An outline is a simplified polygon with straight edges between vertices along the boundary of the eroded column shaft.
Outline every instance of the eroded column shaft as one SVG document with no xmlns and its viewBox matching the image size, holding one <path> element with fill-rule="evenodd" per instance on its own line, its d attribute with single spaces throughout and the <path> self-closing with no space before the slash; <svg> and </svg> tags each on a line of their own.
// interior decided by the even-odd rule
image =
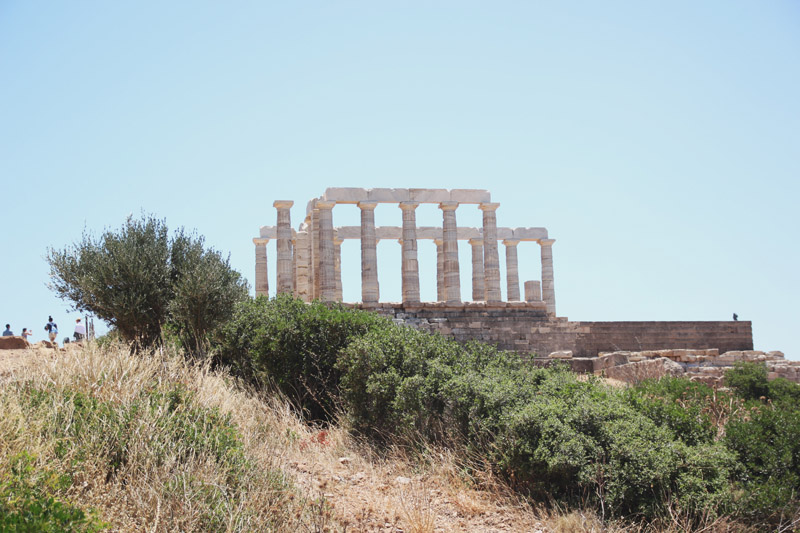
<svg viewBox="0 0 800 533">
<path fill-rule="evenodd" d="M 419 273 L 415 210 L 419 204 L 410 202 L 403 202 L 398 205 L 402 211 L 402 237 L 401 241 L 402 247 L 402 298 L 404 303 L 415 303 L 420 301 Z"/>
<path fill-rule="evenodd" d="M 545 301 L 548 313 L 556 314 L 556 306 L 554 288 L 554 278 L 553 265 L 552 246 L 555 241 L 554 239 L 540 239 L 539 243 L 541 247 L 541 261 L 542 273 L 541 277 L 542 299 Z"/>
<path fill-rule="evenodd" d="M 520 291 L 518 269 L 518 261 L 517 246 L 520 240 L 504 240 L 503 243 L 505 245 L 507 273 L 507 301 L 520 301 Z"/>
<path fill-rule="evenodd" d="M 357 204 L 361 210 L 361 245 L 362 289 L 362 303 L 377 303 L 379 300 L 379 286 L 377 270 L 377 242 L 374 217 L 374 211 L 377 203 L 373 202 L 361 202 Z"/>
<path fill-rule="evenodd" d="M 254 238 L 253 242 L 255 245 L 255 293 L 257 297 L 261 295 L 268 296 L 269 291 L 268 278 L 267 251 L 267 244 L 270 240 L 266 238 Z"/>
<path fill-rule="evenodd" d="M 499 203 L 485 203 L 480 205 L 483 214 L 484 267 L 485 283 L 485 300 L 488 302 L 501 302 L 499 257 L 498 253 L 497 240 L 496 210 L 499 206 Z"/>
<path fill-rule="evenodd" d="M 332 209 L 335 205 L 335 202 L 327 202 L 321 201 L 316 204 L 319 209 L 319 240 L 320 262 L 320 299 L 325 302 L 332 302 L 336 300 L 335 259 L 334 232 L 332 216 Z"/>
<path fill-rule="evenodd" d="M 437 301 L 445 301 L 444 265 L 444 256 L 443 241 L 440 239 L 434 239 L 434 244 L 436 245 L 437 255 L 437 272 L 436 276 L 437 286 Z"/>
<path fill-rule="evenodd" d="M 290 209 L 293 205 L 293 201 L 276 201 L 273 205 L 277 210 L 277 248 L 276 289 L 277 293 L 291 293 L 293 289 L 292 246 L 292 235 Z"/>
<path fill-rule="evenodd" d="M 461 303 L 460 286 L 460 272 L 458 252 L 457 230 L 457 226 L 455 210 L 458 206 L 458 202 L 443 202 L 439 205 L 443 213 L 443 239 L 444 263 L 445 301 L 450 304 Z"/>
<path fill-rule="evenodd" d="M 485 297 L 485 283 L 484 262 L 483 239 L 471 239 L 468 241 L 471 246 L 472 256 L 472 301 L 483 301 Z"/>
</svg>

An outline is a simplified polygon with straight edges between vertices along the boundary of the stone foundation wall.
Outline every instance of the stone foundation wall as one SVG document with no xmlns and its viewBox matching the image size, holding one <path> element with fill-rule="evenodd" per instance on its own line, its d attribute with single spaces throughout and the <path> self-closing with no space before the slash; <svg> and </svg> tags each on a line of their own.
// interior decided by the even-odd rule
<svg viewBox="0 0 800 533">
<path fill-rule="evenodd" d="M 686 322 L 571 322 L 564 318 L 548 315 L 544 302 L 502 302 L 494 305 L 475 301 L 452 306 L 437 302 L 411 305 L 382 303 L 370 306 L 360 305 L 363 309 L 372 310 L 391 318 L 396 322 L 451 337 L 458 341 L 476 340 L 496 345 L 503 349 L 544 356 L 557 351 L 572 351 L 575 357 L 594 357 L 602 352 L 655 350 L 681 348 L 703 349 L 716 348 L 722 352 L 753 349 L 751 322 L 744 321 Z"/>
</svg>

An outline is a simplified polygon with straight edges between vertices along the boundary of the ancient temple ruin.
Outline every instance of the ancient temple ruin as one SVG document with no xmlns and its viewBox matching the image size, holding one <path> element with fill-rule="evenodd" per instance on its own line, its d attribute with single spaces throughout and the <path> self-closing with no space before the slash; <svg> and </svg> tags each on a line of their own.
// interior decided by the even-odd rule
<svg viewBox="0 0 800 533">
<path fill-rule="evenodd" d="M 305 219 L 296 231 L 291 226 L 290 211 L 293 201 L 276 201 L 277 226 L 261 226 L 259 237 L 252 240 L 256 247 L 256 295 L 269 292 L 267 273 L 267 245 L 271 239 L 277 240 L 277 293 L 292 293 L 303 300 L 342 301 L 341 245 L 345 239 L 358 239 L 361 246 L 362 305 L 367 307 L 381 304 L 376 247 L 379 240 L 395 240 L 402 246 L 402 302 L 407 306 L 420 305 L 418 240 L 433 241 L 437 249 L 436 275 L 438 300 L 449 306 L 462 306 L 458 241 L 466 241 L 472 248 L 472 301 L 502 307 L 500 281 L 499 242 L 505 247 L 507 292 L 507 302 L 521 302 L 517 247 L 522 242 L 535 242 L 541 249 L 541 280 L 524 281 L 524 306 L 545 309 L 551 316 L 556 314 L 552 256 L 553 241 L 543 227 L 521 228 L 497 227 L 496 214 L 499 203 L 492 203 L 489 191 L 472 189 L 398 189 L 328 188 L 322 196 L 308 202 Z M 332 213 L 337 204 L 356 204 L 361 212 L 361 226 L 334 227 Z M 417 227 L 416 208 L 423 203 L 438 205 L 442 212 L 442 227 Z M 380 203 L 397 205 L 402 226 L 376 227 L 374 211 Z M 456 214 L 458 209 L 476 208 L 482 211 L 482 228 L 458 227 Z"/>
<path fill-rule="evenodd" d="M 262 226 L 255 243 L 255 287 L 257 296 L 269 294 L 267 244 L 275 239 L 277 293 L 290 293 L 306 301 L 342 302 L 341 245 L 347 238 L 360 240 L 361 270 L 361 301 L 347 304 L 381 313 L 399 323 L 448 336 L 460 341 L 479 340 L 508 350 L 541 355 L 560 353 L 593 358 L 604 352 L 676 349 L 718 349 L 719 353 L 753 349 L 751 323 L 746 321 L 657 321 L 601 322 L 572 321 L 556 315 L 552 248 L 554 241 L 544 227 L 497 227 L 497 206 L 487 190 L 461 189 L 327 188 L 323 195 L 308 202 L 305 218 L 297 229 L 292 228 L 290 213 L 293 201 L 276 201 L 277 226 Z M 402 248 L 402 302 L 381 302 L 378 278 L 377 243 L 381 239 L 397 241 Z M 521 296 L 517 249 L 520 243 L 533 243 L 541 249 L 541 280 L 524 280 L 524 300 Z M 471 301 L 461 301 L 459 240 L 471 246 Z M 356 204 L 360 210 L 360 226 L 333 227 L 333 210 L 337 204 Z M 416 208 L 425 203 L 438 205 L 442 216 L 441 227 L 416 226 Z M 379 203 L 397 206 L 400 225 L 375 227 L 375 210 Z M 420 299 L 420 274 L 430 278 L 436 273 L 437 301 L 427 302 Z M 437 246 L 436 264 L 419 264 L 418 242 L 428 240 Z M 476 208 L 481 211 L 482 225 L 478 228 L 457 225 L 457 213 Z M 506 272 L 506 301 L 501 300 L 499 246 L 504 245 Z"/>
</svg>

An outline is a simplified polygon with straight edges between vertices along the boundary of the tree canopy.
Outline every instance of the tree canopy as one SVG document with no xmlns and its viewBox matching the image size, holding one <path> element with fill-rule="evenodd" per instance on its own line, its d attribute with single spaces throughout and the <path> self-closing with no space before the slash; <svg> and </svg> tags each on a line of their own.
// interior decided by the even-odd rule
<svg viewBox="0 0 800 533">
<path fill-rule="evenodd" d="M 206 249 L 203 237 L 179 228 L 170 236 L 165 220 L 143 214 L 138 220 L 129 216 L 120 229 L 104 231 L 98 238 L 85 231 L 80 241 L 61 250 L 50 248 L 46 257 L 50 270 L 51 282 L 49 286 L 60 298 L 70 301 L 76 310 L 93 314 L 118 330 L 122 338 L 142 349 L 162 343 L 165 328 L 176 335 L 185 347 L 196 353 L 204 352 L 209 338 L 233 311 L 235 304 L 248 296 L 247 281 L 230 267 L 229 260 L 213 249 Z"/>
</svg>

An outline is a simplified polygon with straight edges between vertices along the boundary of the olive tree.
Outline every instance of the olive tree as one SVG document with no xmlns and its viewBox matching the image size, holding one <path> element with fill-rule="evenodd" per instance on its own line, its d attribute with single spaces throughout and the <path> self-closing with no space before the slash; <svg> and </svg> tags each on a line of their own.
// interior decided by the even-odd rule
<svg viewBox="0 0 800 533">
<path fill-rule="evenodd" d="M 61 298 L 71 302 L 75 310 L 92 313 L 118 330 L 122 338 L 130 342 L 135 349 L 151 347 L 162 343 L 165 327 L 175 333 L 184 346 L 196 353 L 204 353 L 210 335 L 230 316 L 236 303 L 247 297 L 247 283 L 216 250 L 205 248 L 203 237 L 188 233 L 181 228 L 170 237 L 166 222 L 151 215 L 142 215 L 140 219 L 129 217 L 119 230 L 106 230 L 98 238 L 85 231 L 80 241 L 63 249 L 48 249 L 46 259 L 50 267 L 50 287 Z"/>
</svg>

